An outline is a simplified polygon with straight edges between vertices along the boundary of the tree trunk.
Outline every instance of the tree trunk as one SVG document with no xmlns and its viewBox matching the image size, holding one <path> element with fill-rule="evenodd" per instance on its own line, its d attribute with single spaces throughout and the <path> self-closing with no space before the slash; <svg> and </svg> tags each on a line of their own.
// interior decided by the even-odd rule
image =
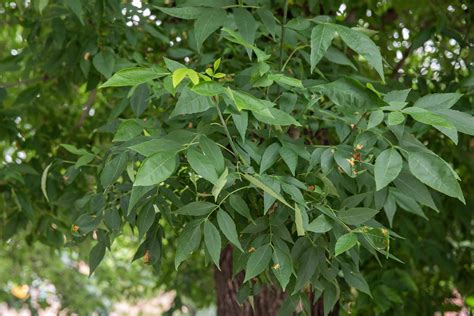
<svg viewBox="0 0 474 316">
<path fill-rule="evenodd" d="M 232 258 L 232 247 L 228 246 L 221 252 L 220 264 L 221 270 L 215 269 L 214 277 L 215 281 L 217 301 L 217 316 L 275 316 L 286 295 L 282 290 L 276 287 L 267 286 L 262 289 L 259 294 L 254 297 L 253 309 L 248 301 L 241 305 L 236 301 L 237 293 L 241 285 L 244 278 L 244 273 L 242 272 L 232 278 L 233 263 Z M 323 316 L 323 302 L 321 298 L 314 304 L 311 312 L 312 316 Z M 338 315 L 338 307 L 337 305 L 329 315 L 334 316 Z M 312 294 L 309 299 L 313 299 Z"/>
</svg>

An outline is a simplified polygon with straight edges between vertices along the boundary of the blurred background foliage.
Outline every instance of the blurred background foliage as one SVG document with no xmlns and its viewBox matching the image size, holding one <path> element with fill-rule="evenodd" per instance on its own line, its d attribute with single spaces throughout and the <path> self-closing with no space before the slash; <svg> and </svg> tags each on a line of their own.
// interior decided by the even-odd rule
<svg viewBox="0 0 474 316">
<path fill-rule="evenodd" d="M 111 142 L 110 130 L 116 117 L 133 117 L 133 112 L 121 91 L 106 95 L 95 89 L 103 79 L 97 53 L 112 55 L 112 70 L 128 65 L 161 63 L 163 55 L 198 67 L 213 61 L 214 54 L 199 54 L 188 45 L 190 22 L 165 17 L 154 5 L 173 5 L 172 1 L 126 1 L 112 0 L 82 1 L 80 8 L 71 0 L 46 1 L 2 0 L 0 4 L 0 185 L 0 301 L 12 308 L 36 309 L 58 304 L 65 310 L 82 314 L 110 312 L 115 303 L 155 297 L 166 291 L 175 291 L 174 305 L 169 309 L 196 310 L 214 303 L 212 269 L 204 269 L 204 257 L 197 255 L 177 273 L 171 264 L 162 264 L 159 272 L 140 261 L 130 264 L 139 241 L 131 232 L 120 235 L 96 273 L 89 279 L 86 261 L 91 241 L 79 244 L 70 239 L 71 225 L 79 210 L 72 203 L 91 189 L 97 168 L 93 161 L 86 161 L 79 174 L 78 168 L 71 168 L 76 158 L 58 145 L 65 143 L 99 152 L 105 150 Z M 393 229 L 406 239 L 393 244 L 391 252 L 405 262 L 385 261 L 381 267 L 374 259 L 367 259 L 360 270 L 366 275 L 375 298 L 353 295 L 345 307 L 354 314 L 427 315 L 440 311 L 474 308 L 474 139 L 461 134 L 458 146 L 428 130 L 419 130 L 425 142 L 454 166 L 461 177 L 467 203 L 463 205 L 452 199 L 437 201 L 442 206 L 439 213 L 432 212 L 427 221 L 406 212 L 398 214 Z M 411 88 L 420 95 L 436 92 L 460 92 L 465 95 L 454 107 L 474 115 L 473 98 L 474 85 L 472 39 L 473 12 L 468 1 L 423 0 L 373 1 L 289 0 L 290 16 L 332 15 L 347 25 L 367 28 L 377 33 L 372 38 L 380 46 L 387 65 L 387 83 L 393 89 Z M 41 191 L 41 173 L 51 163 L 47 192 L 56 204 L 49 207 Z M 238 69 L 239 60 L 225 61 L 226 51 L 218 48 L 221 43 L 208 41 L 209 51 L 221 51 L 224 61 Z M 346 66 L 332 67 L 323 73 L 344 73 Z M 151 116 L 159 110 L 159 100 L 147 108 Z M 175 253 L 167 253 L 164 258 L 172 263 Z M 249 0 L 245 4 L 256 5 L 263 1 Z M 274 3 L 281 8 L 283 1 L 268 1 Z M 461 303 L 449 299 L 461 297 Z M 21 285 L 28 285 L 27 295 Z"/>
</svg>

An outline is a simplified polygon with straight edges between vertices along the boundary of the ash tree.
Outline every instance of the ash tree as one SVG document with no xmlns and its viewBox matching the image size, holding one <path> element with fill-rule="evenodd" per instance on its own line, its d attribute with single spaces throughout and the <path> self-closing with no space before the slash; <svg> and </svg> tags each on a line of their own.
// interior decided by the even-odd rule
<svg viewBox="0 0 474 316">
<path fill-rule="evenodd" d="M 41 84 L 64 88 L 65 99 L 83 98 L 85 112 L 71 128 L 85 132 L 82 143 L 61 135 L 55 141 L 53 154 L 36 165 L 38 185 L 34 188 L 48 214 L 28 213 L 33 204 L 21 189 L 12 192 L 22 212 L 9 214 L 7 225 L 16 225 L 7 238 L 21 228 L 33 227 L 30 237 L 46 240 L 55 247 L 85 244 L 90 248 L 89 263 L 92 273 L 113 248 L 114 240 L 125 234 L 134 234 L 138 243 L 132 261 L 153 267 L 161 278 L 163 271 L 194 269 L 214 270 L 218 315 L 259 315 L 300 313 L 311 315 L 337 314 L 341 309 L 348 311 L 347 300 L 352 293 L 374 299 L 360 265 L 374 259 L 382 266 L 391 261 L 404 264 L 390 248 L 405 241 L 392 228 L 404 211 L 427 220 L 438 209 L 442 195 L 465 203 L 456 170 L 422 138 L 430 132 L 457 145 L 459 133 L 474 134 L 471 115 L 451 108 L 464 96 L 456 92 L 421 94 L 386 77 L 393 69 L 378 49 L 376 32 L 325 14 L 317 0 L 300 3 L 293 1 L 178 1 L 176 5 L 151 1 L 148 8 L 156 19 L 150 22 L 124 21 L 119 1 L 39 1 L 24 11 L 44 18 L 31 28 L 29 50 L 39 52 L 30 62 L 42 63 Z M 89 112 L 93 103 L 103 104 L 96 115 L 101 117 L 101 127 L 91 129 Z M 30 171 L 11 169 L 4 172 L 24 174 Z"/>
</svg>

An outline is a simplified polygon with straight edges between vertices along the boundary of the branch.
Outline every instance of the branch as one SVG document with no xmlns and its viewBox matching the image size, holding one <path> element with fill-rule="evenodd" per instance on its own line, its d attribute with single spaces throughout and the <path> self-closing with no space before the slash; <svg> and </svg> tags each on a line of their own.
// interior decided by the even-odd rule
<svg viewBox="0 0 474 316">
<path fill-rule="evenodd" d="M 78 123 L 76 124 L 76 128 L 81 128 L 94 102 L 96 97 L 97 91 L 96 89 L 91 90 L 91 91 L 87 100 L 83 107 L 83 110 L 79 119 Z"/>
<path fill-rule="evenodd" d="M 400 77 L 401 73 L 399 73 L 399 71 L 403 66 L 406 59 L 409 55 L 412 49 L 412 46 L 409 46 L 404 52 L 401 59 L 395 66 L 393 69 L 392 76 L 391 74 L 392 79 L 397 79 Z"/>
</svg>

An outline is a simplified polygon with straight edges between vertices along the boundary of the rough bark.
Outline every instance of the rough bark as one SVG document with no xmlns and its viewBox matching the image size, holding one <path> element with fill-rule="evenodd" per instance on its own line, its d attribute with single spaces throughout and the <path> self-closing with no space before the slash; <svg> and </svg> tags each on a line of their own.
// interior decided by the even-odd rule
<svg viewBox="0 0 474 316">
<path fill-rule="evenodd" d="M 216 269 L 214 274 L 217 297 L 217 315 L 222 316 L 245 316 L 249 315 L 256 316 L 272 316 L 276 314 L 284 298 L 284 293 L 275 287 L 264 287 L 259 294 L 254 297 L 254 309 L 249 302 L 239 305 L 236 299 L 236 295 L 242 283 L 244 276 L 242 272 L 232 278 L 232 271 L 233 267 L 232 260 L 232 248 L 229 246 L 222 250 L 220 262 L 221 270 Z"/>
<path fill-rule="evenodd" d="M 222 316 L 272 316 L 277 315 L 278 310 L 285 297 L 285 293 L 280 289 L 276 287 L 267 286 L 263 288 L 259 294 L 254 297 L 253 309 L 248 301 L 241 305 L 237 302 L 236 295 L 242 283 L 244 276 L 243 272 L 239 273 L 233 279 L 232 274 L 233 267 L 232 254 L 233 248 L 229 246 L 221 252 L 220 264 L 221 270 L 215 269 L 214 275 L 217 298 L 217 315 Z M 321 298 L 313 306 L 311 316 L 320 316 L 324 315 L 323 310 L 323 302 Z M 334 316 L 338 315 L 338 307 L 337 305 L 329 315 Z M 313 300 L 312 293 L 309 298 Z"/>
</svg>

